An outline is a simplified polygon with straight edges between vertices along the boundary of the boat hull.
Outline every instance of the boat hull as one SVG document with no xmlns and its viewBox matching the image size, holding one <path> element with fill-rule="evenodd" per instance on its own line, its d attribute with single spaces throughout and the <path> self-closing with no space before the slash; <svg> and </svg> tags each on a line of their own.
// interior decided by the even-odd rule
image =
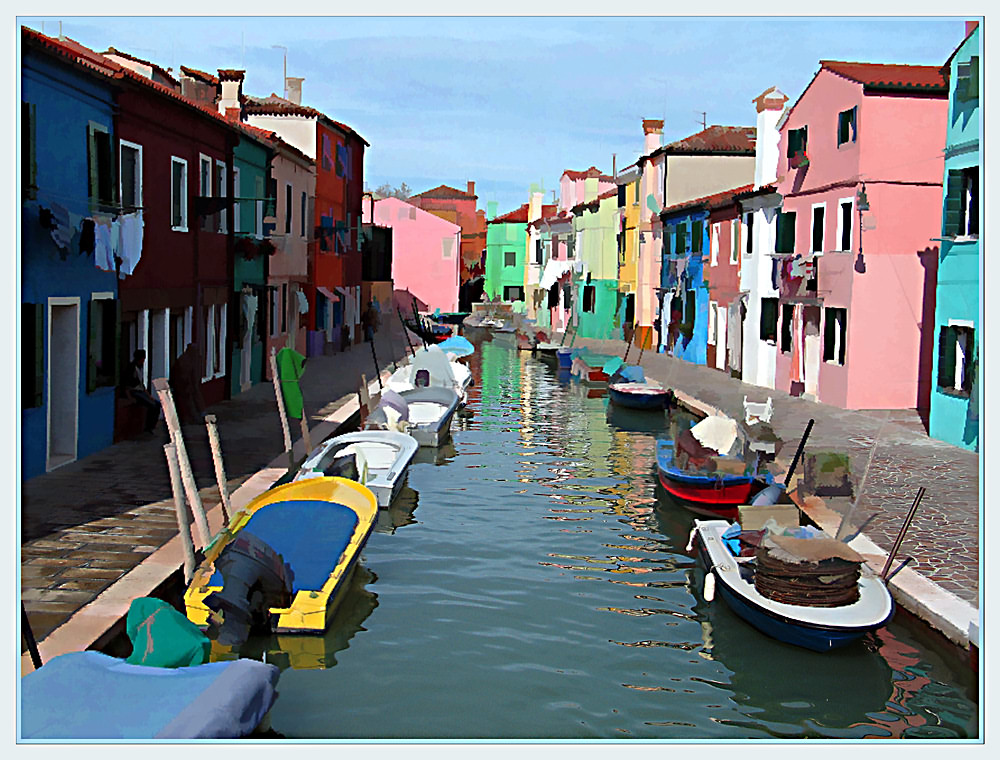
<svg viewBox="0 0 1000 760">
<path fill-rule="evenodd" d="M 770 602 L 759 595 L 749 583 L 738 580 L 739 574 L 735 561 L 725 548 L 718 537 L 728 524 L 724 522 L 714 521 L 707 523 L 695 520 L 696 549 L 704 567 L 715 576 L 717 589 L 723 599 L 737 615 L 765 634 L 783 642 L 819 652 L 826 652 L 846 646 L 870 632 L 885 626 L 893 617 L 895 603 L 879 579 L 862 579 L 860 589 L 864 601 L 838 608 L 813 608 Z M 845 621 L 841 623 L 823 622 L 820 618 L 832 621 L 839 617 Z M 851 617 L 858 619 L 850 623 Z"/>
<path fill-rule="evenodd" d="M 659 440 L 657 444 L 657 469 L 659 482 L 664 489 L 678 500 L 687 509 L 698 514 L 736 520 L 739 506 L 749 503 L 749 497 L 760 486 L 756 479 L 749 476 L 726 474 L 697 475 L 677 468 L 673 462 L 673 440 Z"/>
<path fill-rule="evenodd" d="M 665 409 L 667 396 L 666 391 L 662 389 L 639 390 L 621 387 L 617 384 L 611 384 L 608 389 L 610 398 L 613 402 L 621 406 L 633 409 L 660 411 Z"/>
</svg>

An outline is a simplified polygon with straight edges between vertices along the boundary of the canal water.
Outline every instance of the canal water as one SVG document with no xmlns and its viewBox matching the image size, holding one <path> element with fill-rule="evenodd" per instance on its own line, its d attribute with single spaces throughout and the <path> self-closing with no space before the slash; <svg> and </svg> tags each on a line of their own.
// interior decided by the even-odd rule
<svg viewBox="0 0 1000 760">
<path fill-rule="evenodd" d="M 423 448 L 410 470 L 407 489 L 380 520 L 363 553 L 361 566 L 331 628 L 324 637 L 275 637 L 253 640 L 245 652 L 283 668 L 271 722 L 274 732 L 288 738 L 410 739 L 577 739 L 976 738 L 979 724 L 976 683 L 970 668 L 930 641 L 918 627 L 899 621 L 845 650 L 819 654 L 771 640 L 735 616 L 720 598 L 706 604 L 702 595 L 704 572 L 686 548 L 692 516 L 660 490 L 655 476 L 655 440 L 672 422 L 664 415 L 625 411 L 526 353 L 486 341 L 470 359 L 476 384 L 469 392 L 470 418 L 453 421 L 453 442 L 434 453 Z"/>
</svg>

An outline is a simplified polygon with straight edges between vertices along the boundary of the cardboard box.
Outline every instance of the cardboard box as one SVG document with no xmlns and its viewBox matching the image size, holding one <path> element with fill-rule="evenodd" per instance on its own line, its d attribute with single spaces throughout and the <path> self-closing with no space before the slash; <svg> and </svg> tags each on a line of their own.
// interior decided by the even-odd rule
<svg viewBox="0 0 1000 760">
<path fill-rule="evenodd" d="M 739 517 L 739 522 L 743 530 L 761 530 L 768 519 L 773 519 L 781 528 L 797 528 L 800 524 L 800 510 L 795 504 L 776 504 L 774 505 L 746 505 L 738 507 Z"/>
</svg>

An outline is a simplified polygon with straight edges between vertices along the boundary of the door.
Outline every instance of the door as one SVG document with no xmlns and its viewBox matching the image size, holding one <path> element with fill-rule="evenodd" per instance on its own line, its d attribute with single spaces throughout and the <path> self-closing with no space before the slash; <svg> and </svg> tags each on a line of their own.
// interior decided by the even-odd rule
<svg viewBox="0 0 1000 760">
<path fill-rule="evenodd" d="M 243 327 L 242 334 L 241 349 L 240 386 L 242 392 L 247 390 L 252 386 L 251 367 L 253 346 L 256 333 L 258 302 L 258 295 L 244 291 L 241 295 L 241 308 Z"/>
<path fill-rule="evenodd" d="M 804 393 L 815 400 L 818 396 L 818 381 L 821 351 L 820 334 L 820 306 L 805 306 L 803 310 L 803 332 L 804 380 Z"/>
<path fill-rule="evenodd" d="M 727 322 L 728 308 L 722 308 L 717 310 L 716 327 L 716 360 L 715 365 L 717 369 L 725 371 L 727 364 L 728 348 L 727 337 Z"/>
<path fill-rule="evenodd" d="M 47 451 L 46 472 L 77 459 L 78 422 L 80 374 L 80 298 L 49 298 L 48 326 Z"/>
<path fill-rule="evenodd" d="M 147 362 L 149 369 L 149 380 L 147 387 L 152 389 L 152 380 L 168 377 L 170 361 L 169 348 L 169 309 L 150 311 Z"/>
</svg>

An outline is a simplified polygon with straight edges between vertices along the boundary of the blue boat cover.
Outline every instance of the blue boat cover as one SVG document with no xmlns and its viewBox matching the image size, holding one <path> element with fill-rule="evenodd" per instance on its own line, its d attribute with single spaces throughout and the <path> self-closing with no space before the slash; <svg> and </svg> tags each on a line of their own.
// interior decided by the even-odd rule
<svg viewBox="0 0 1000 760">
<path fill-rule="evenodd" d="M 602 367 L 602 371 L 609 376 L 613 375 L 624 365 L 624 361 L 619 357 L 613 357 L 604 363 Z"/>
<path fill-rule="evenodd" d="M 641 367 L 632 365 L 625 365 L 618 370 L 618 373 L 624 382 L 645 383 L 646 381 L 644 373 Z"/>
<path fill-rule="evenodd" d="M 437 345 L 446 353 L 450 352 L 459 357 L 470 355 L 474 352 L 474 347 L 472 343 L 462 336 L 454 336 L 443 341 Z"/>
<path fill-rule="evenodd" d="M 302 590 L 318 590 L 323 586 L 348 544 L 358 522 L 357 514 L 347 506 L 320 500 L 295 500 L 269 504 L 256 511 L 244 527 L 270 546 L 294 570 L 293 593 Z M 209 582 L 213 585 L 222 585 L 222 574 L 217 569 Z"/>
<path fill-rule="evenodd" d="M 273 665 L 244 659 L 174 669 L 135 665 L 92 650 L 61 655 L 21 679 L 20 734 L 22 739 L 126 739 L 156 739 L 237 738 L 253 732 L 275 701 L 279 669 Z"/>
</svg>

